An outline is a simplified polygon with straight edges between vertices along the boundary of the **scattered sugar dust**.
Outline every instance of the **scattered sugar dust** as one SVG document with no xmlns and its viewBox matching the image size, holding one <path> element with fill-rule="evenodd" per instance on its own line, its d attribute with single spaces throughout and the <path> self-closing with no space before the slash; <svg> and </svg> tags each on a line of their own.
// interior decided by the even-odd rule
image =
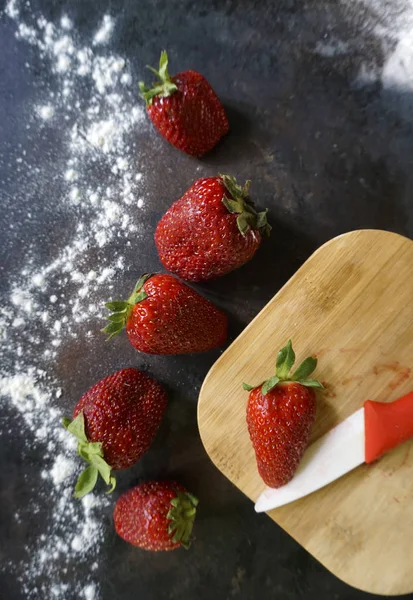
<svg viewBox="0 0 413 600">
<path fill-rule="evenodd" d="M 106 14 L 90 40 L 81 39 L 71 19 L 65 14 L 54 24 L 41 15 L 28 12 L 18 0 L 9 0 L 3 14 L 14 23 L 17 43 L 28 44 L 37 52 L 52 83 L 46 90 L 38 90 L 27 128 L 34 142 L 56 129 L 62 142 L 55 159 L 61 193 L 59 198 L 46 198 L 41 208 L 35 204 L 31 190 L 37 190 L 42 174 L 41 168 L 23 151 L 15 162 L 22 165 L 22 182 L 19 193 L 28 208 L 26 218 L 33 218 L 38 210 L 63 224 L 61 240 L 51 246 L 47 259 L 42 258 L 42 240 L 33 240 L 26 249 L 24 261 L 9 282 L 9 289 L 0 306 L 0 405 L 8 418 L 1 420 L 5 427 L 15 418 L 24 424 L 24 451 L 33 448 L 41 449 L 41 483 L 32 493 L 47 512 L 48 529 L 27 548 L 27 557 L 23 565 L 5 565 L 19 579 L 24 596 L 29 599 L 52 598 L 98 600 L 100 587 L 94 576 L 105 531 L 103 513 L 110 505 L 106 496 L 88 495 L 79 502 L 72 499 L 73 483 L 81 468 L 72 439 L 60 424 L 59 399 L 63 392 L 52 371 L 66 341 L 88 338 L 101 326 L 103 314 L 101 298 L 110 298 L 117 277 L 125 267 L 125 251 L 141 234 L 145 212 L 145 176 L 139 169 L 140 142 L 147 126 L 128 63 L 123 57 L 108 53 L 107 46 L 116 25 L 114 17 Z M 74 575 L 83 564 L 86 570 L 81 582 Z M 15 516 L 17 522 L 23 518 L 19 509 Z M 88 327 L 84 333 L 81 326 L 87 321 Z"/>
<path fill-rule="evenodd" d="M 139 236 L 142 229 L 140 214 L 145 205 L 145 178 L 137 167 L 139 160 L 139 142 L 146 130 L 145 113 L 133 85 L 128 62 L 118 55 L 99 54 L 99 48 L 109 41 L 115 23 L 112 17 L 106 14 L 89 47 L 81 42 L 70 19 L 63 14 L 58 25 L 48 22 L 44 17 L 33 16 L 30 25 L 20 19 L 17 0 L 11 0 L 4 11 L 16 21 L 16 38 L 36 48 L 44 62 L 56 76 L 57 90 L 50 91 L 49 98 L 34 107 L 32 129 L 54 128 L 54 123 L 66 123 L 64 145 L 65 161 L 61 166 L 62 196 L 53 202 L 52 211 L 56 208 L 70 218 L 71 236 L 66 244 L 57 249 L 53 260 L 39 264 L 36 244 L 26 250 L 27 260 L 11 284 L 9 303 L 12 309 L 14 326 L 22 326 L 30 319 L 42 319 L 52 336 L 51 344 L 58 348 L 63 336 L 77 336 L 76 324 L 100 320 L 103 314 L 100 291 L 103 285 L 108 298 L 112 292 L 114 278 L 124 267 L 124 256 L 118 246 L 128 248 Z M 98 257 L 99 273 L 89 267 L 91 255 Z M 44 310 L 44 296 L 49 298 L 50 310 Z M 58 350 L 52 349 L 45 357 L 54 358 Z M 113 252 L 102 252 L 108 247 L 117 246 Z M 30 186 L 26 185 L 29 194 Z"/>
<path fill-rule="evenodd" d="M 54 399 L 60 396 L 60 389 L 52 386 L 41 369 L 30 367 L 24 372 L 0 377 L 1 402 L 7 401 L 31 434 L 29 441 L 31 448 L 38 445 L 44 448 L 44 467 L 40 474 L 44 484 L 44 494 L 50 510 L 48 530 L 37 539 L 33 546 L 27 548 L 29 557 L 24 567 L 24 575 L 19 578 L 25 598 L 83 598 L 97 598 L 97 585 L 91 577 L 86 585 L 70 582 L 68 575 L 74 564 L 88 560 L 89 554 L 96 556 L 100 544 L 103 540 L 102 513 L 110 501 L 104 496 L 88 495 L 79 502 L 73 500 L 73 482 L 79 471 L 80 466 L 76 456 L 76 444 L 74 438 L 67 433 L 60 424 L 60 411 L 54 404 Z M 16 513 L 16 520 L 21 519 L 20 514 Z M 12 572 L 15 565 L 9 565 Z M 96 596 L 90 596 L 92 589 Z"/>
<path fill-rule="evenodd" d="M 96 33 L 93 39 L 93 45 L 104 44 L 109 40 L 114 28 L 114 22 L 113 18 L 109 15 L 105 15 L 102 23 L 99 29 Z"/>
<path fill-rule="evenodd" d="M 36 109 L 40 117 L 44 120 L 48 120 L 52 118 L 54 114 L 54 108 L 52 105 L 48 104 L 46 105 L 40 106 Z"/>
<path fill-rule="evenodd" d="M 340 0 L 340 4 L 344 14 L 349 23 L 353 23 L 355 29 L 359 35 L 355 38 L 342 40 L 334 36 L 334 30 L 316 44 L 314 51 L 323 57 L 333 59 L 354 52 L 359 44 L 360 34 L 362 39 L 366 32 L 372 35 L 379 44 L 380 52 L 373 56 L 364 48 L 360 49 L 363 56 L 360 60 L 359 72 L 353 83 L 355 87 L 369 86 L 380 83 L 382 87 L 384 100 L 388 95 L 391 103 L 397 102 L 395 96 L 390 94 L 393 91 L 397 92 L 397 101 L 400 105 L 401 113 L 407 116 L 413 104 L 410 98 L 413 87 L 413 0 L 351 0 Z M 402 104 L 407 99 L 409 110 L 404 111 Z"/>
</svg>

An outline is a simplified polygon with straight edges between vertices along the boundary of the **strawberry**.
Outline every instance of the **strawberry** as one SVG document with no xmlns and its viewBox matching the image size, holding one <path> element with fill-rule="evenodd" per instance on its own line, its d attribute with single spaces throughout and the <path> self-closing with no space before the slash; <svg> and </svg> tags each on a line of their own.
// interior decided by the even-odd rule
<svg viewBox="0 0 413 600">
<path fill-rule="evenodd" d="M 158 223 L 155 234 L 155 240 L 161 262 L 170 271 L 189 281 L 203 281 L 223 275 L 241 266 L 252 258 L 260 245 L 263 234 L 268 236 L 271 228 L 267 221 L 266 210 L 257 214 L 248 199 L 249 180 L 242 189 L 230 175 L 221 175 L 217 177 L 205 178 L 196 181 L 179 200 L 173 204 Z"/>
<path fill-rule="evenodd" d="M 105 306 L 114 312 L 108 318 L 111 322 L 103 330 L 110 338 L 116 335 L 125 327 L 130 343 L 136 350 L 151 354 L 180 354 L 206 351 L 221 345 L 225 342 L 227 333 L 227 317 L 211 303 L 172 275 L 162 274 L 145 274 L 138 281 L 132 294 L 127 301 L 108 302 Z"/>
<path fill-rule="evenodd" d="M 168 72 L 168 56 L 164 50 L 160 56 L 159 71 L 149 67 L 155 74 L 158 80 L 154 83 L 152 88 L 146 87 L 143 81 L 139 83 L 141 97 L 146 101 L 147 111 L 150 118 L 155 126 L 164 138 L 178 149 L 191 155 L 199 157 L 211 150 L 228 131 L 229 127 L 225 111 L 220 101 L 210 85 L 204 77 L 195 71 L 189 70 L 171 77 Z"/>
<path fill-rule="evenodd" d="M 114 509 L 114 521 L 116 532 L 126 541 L 145 550 L 158 551 L 168 551 L 180 547 L 189 548 L 198 500 L 181 485 L 175 482 L 165 482 L 151 481 L 136 486 L 122 495 L 117 502 Z"/>
<path fill-rule="evenodd" d="M 112 492 L 116 483 L 111 471 L 129 468 L 147 451 L 158 429 L 166 409 L 167 401 L 166 393 L 161 385 L 144 373 L 132 368 L 127 368 L 116 372 L 99 381 L 84 394 L 74 408 L 72 421 L 68 418 L 63 419 L 64 427 L 78 439 L 78 454 L 90 464 L 80 476 L 75 489 L 75 497 L 80 498 L 94 489 L 99 473 Z"/>
<path fill-rule="evenodd" d="M 243 383 L 244 390 L 250 391 L 247 408 L 247 423 L 250 436 L 256 455 L 258 470 L 261 477 L 269 487 L 277 488 L 283 486 L 291 480 L 307 447 L 311 431 L 316 415 L 316 399 L 314 388 L 323 388 L 322 384 L 317 380 L 308 378 L 316 368 L 317 360 L 311 356 L 305 359 L 293 374 L 289 374 L 296 360 L 291 341 L 277 354 L 276 375 L 256 387 Z"/>
</svg>

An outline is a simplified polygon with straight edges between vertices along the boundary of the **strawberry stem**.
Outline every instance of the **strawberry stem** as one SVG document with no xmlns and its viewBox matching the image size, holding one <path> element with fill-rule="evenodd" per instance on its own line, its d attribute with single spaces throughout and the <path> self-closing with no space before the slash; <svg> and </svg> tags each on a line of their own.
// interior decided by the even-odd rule
<svg viewBox="0 0 413 600">
<path fill-rule="evenodd" d="M 78 441 L 78 454 L 87 462 L 91 464 L 82 472 L 77 481 L 74 496 L 76 498 L 81 498 L 93 490 L 100 474 L 106 484 L 110 486 L 107 493 L 111 493 L 116 488 L 116 479 L 111 473 L 112 467 L 105 461 L 101 442 L 89 442 L 85 432 L 85 424 L 82 410 L 72 422 L 67 416 L 62 419 L 62 424 Z"/>
<path fill-rule="evenodd" d="M 161 52 L 158 72 L 154 67 L 146 66 L 156 75 L 157 79 L 152 85 L 152 87 L 147 87 L 143 81 L 139 82 L 140 95 L 145 101 L 147 106 L 151 105 L 154 97 L 159 96 L 164 97 L 168 97 L 178 89 L 175 83 L 173 83 L 168 71 L 168 58 L 166 50 Z"/>
<path fill-rule="evenodd" d="M 171 521 L 168 526 L 168 532 L 174 543 L 180 543 L 184 548 L 189 549 L 191 542 L 191 536 L 196 514 L 198 499 L 190 493 L 184 492 L 178 492 L 176 497 L 171 500 L 171 507 L 167 515 L 167 519 Z"/>
<path fill-rule="evenodd" d="M 152 275 L 147 273 L 140 277 L 136 284 L 132 293 L 127 301 L 115 301 L 106 303 L 105 305 L 109 310 L 114 311 L 106 318 L 111 322 L 100 331 L 108 335 L 107 341 L 120 333 L 125 326 L 130 313 L 134 305 L 147 298 L 147 295 L 143 288 L 144 285 Z"/>
<path fill-rule="evenodd" d="M 293 349 L 291 339 L 278 353 L 276 361 L 276 374 L 258 385 L 252 386 L 246 383 L 242 384 L 244 390 L 251 391 L 260 386 L 262 394 L 265 395 L 280 383 L 287 382 L 296 382 L 306 387 L 310 387 L 324 389 L 323 384 L 318 380 L 309 378 L 317 366 L 317 359 L 314 357 L 309 357 L 304 360 L 295 371 L 291 375 L 291 371 L 295 362 L 295 354 Z"/>
<path fill-rule="evenodd" d="M 267 210 L 257 213 L 248 198 L 250 183 L 248 179 L 243 187 L 238 185 L 235 178 L 231 175 L 219 174 L 220 177 L 230 197 L 223 196 L 222 201 L 225 206 L 230 213 L 237 214 L 237 225 L 240 232 L 244 237 L 250 230 L 257 230 L 263 235 L 269 236 L 271 228 L 267 220 Z"/>
</svg>

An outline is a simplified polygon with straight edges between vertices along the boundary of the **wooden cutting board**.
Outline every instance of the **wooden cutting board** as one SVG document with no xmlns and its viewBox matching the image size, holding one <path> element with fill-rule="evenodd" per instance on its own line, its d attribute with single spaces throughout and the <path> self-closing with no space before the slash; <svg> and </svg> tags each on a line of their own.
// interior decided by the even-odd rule
<svg viewBox="0 0 413 600">
<path fill-rule="evenodd" d="M 393 401 L 413 388 L 413 242 L 394 233 L 374 230 L 349 232 L 331 240 L 316 251 L 266 306 L 217 361 L 208 374 L 200 393 L 198 419 L 202 441 L 212 461 L 232 482 L 254 502 L 265 487 L 256 470 L 255 458 L 246 427 L 245 414 L 248 393 L 242 390 L 242 382 L 260 382 L 274 373 L 276 353 L 291 336 L 298 362 L 314 353 L 319 360 L 315 375 L 327 384 L 327 391 L 318 395 L 318 414 L 312 437 L 312 442 L 361 407 L 365 400 Z M 413 592 L 413 439 L 370 466 L 364 465 L 314 494 L 268 513 L 270 517 L 336 576 L 356 588 L 383 595 L 395 595 Z M 277 269 L 276 258 L 270 268 Z"/>
</svg>

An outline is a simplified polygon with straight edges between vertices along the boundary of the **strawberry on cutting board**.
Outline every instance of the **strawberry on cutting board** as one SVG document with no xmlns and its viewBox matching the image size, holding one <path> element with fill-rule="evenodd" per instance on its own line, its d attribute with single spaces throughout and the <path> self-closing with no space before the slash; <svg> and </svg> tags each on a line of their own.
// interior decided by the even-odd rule
<svg viewBox="0 0 413 600">
<path fill-rule="evenodd" d="M 227 317 L 210 302 L 178 279 L 168 274 L 145 274 L 138 281 L 133 292 L 127 301 L 107 302 L 106 307 L 114 312 L 107 318 L 111 321 L 103 330 L 110 338 L 116 335 L 125 327 L 130 343 L 136 350 L 151 354 L 181 354 L 207 351 L 223 344 L 227 335 Z"/>
<path fill-rule="evenodd" d="M 319 381 L 310 377 L 317 365 L 317 360 L 312 357 L 306 358 L 294 372 L 290 373 L 295 361 L 295 356 L 291 341 L 277 354 L 276 374 L 258 386 L 243 385 L 244 389 L 250 392 L 247 407 L 247 423 L 250 436 L 255 452 L 259 474 L 268 487 L 278 488 L 286 484 L 291 480 L 308 445 L 311 431 L 316 415 L 316 397 L 314 388 L 324 388 Z"/>
<path fill-rule="evenodd" d="M 214 147 L 223 135 L 227 134 L 229 127 L 227 117 L 224 109 L 220 101 L 210 85 L 204 77 L 195 71 L 188 70 L 171 77 L 168 72 L 168 57 L 166 51 L 162 51 L 158 71 L 150 67 L 158 79 L 151 87 L 147 87 L 143 82 L 139 83 L 141 96 L 146 102 L 148 115 L 157 129 L 166 140 L 180 150 L 194 156 L 200 157 Z"/>
<path fill-rule="evenodd" d="M 75 407 L 72 421 L 68 418 L 63 419 L 64 427 L 78 439 L 78 454 L 90 464 L 80 476 L 75 489 L 75 497 L 79 498 L 90 492 L 94 487 L 100 474 L 106 484 L 111 485 L 112 492 L 116 483 L 112 471 L 131 467 L 148 449 L 158 429 L 165 412 L 167 403 L 166 393 L 162 386 L 146 374 L 133 368 L 126 368 L 104 378 L 91 387 L 81 398 Z"/>
<path fill-rule="evenodd" d="M 173 204 L 158 223 L 155 234 L 155 240 L 161 262 L 168 270 L 189 281 L 203 281 L 221 276 L 243 265 L 252 258 L 260 245 L 263 235 L 269 235 L 271 228 L 267 221 L 266 211 L 257 213 L 248 199 L 249 181 L 242 187 L 238 185 L 234 177 L 227 175 L 200 179 L 195 182 L 180 199 Z"/>
<path fill-rule="evenodd" d="M 139 485 L 124 493 L 116 503 L 114 511 L 114 521 L 116 532 L 126 541 L 145 550 L 156 551 L 169 551 L 180 547 L 189 548 L 198 500 L 180 484 L 175 482 L 150 481 Z"/>
</svg>

